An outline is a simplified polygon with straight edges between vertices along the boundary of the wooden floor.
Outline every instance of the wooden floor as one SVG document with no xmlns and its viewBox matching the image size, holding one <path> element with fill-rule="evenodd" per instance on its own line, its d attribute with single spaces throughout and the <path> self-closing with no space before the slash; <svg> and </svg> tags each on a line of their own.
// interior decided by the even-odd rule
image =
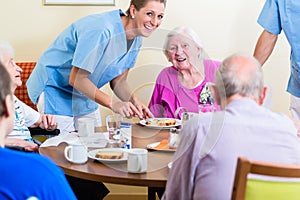
<svg viewBox="0 0 300 200">
<path fill-rule="evenodd" d="M 116 184 L 112 184 L 104 183 L 106 186 L 110 191 L 110 193 L 103 199 L 106 200 L 147 200 L 147 187 L 131 186 L 120 185 Z M 159 200 L 158 196 L 157 198 L 156 196 L 156 200 Z"/>
</svg>

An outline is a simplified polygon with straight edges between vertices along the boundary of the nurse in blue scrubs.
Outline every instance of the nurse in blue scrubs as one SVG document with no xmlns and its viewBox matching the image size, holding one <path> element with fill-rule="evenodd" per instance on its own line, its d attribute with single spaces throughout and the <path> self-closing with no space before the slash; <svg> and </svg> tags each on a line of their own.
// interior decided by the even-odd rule
<svg viewBox="0 0 300 200">
<path fill-rule="evenodd" d="M 149 37 L 160 25 L 163 19 L 166 4 L 166 0 L 131 0 L 130 5 L 125 15 L 120 9 L 99 14 L 95 14 L 84 17 L 73 23 L 61 33 L 42 55 L 39 60 L 27 83 L 28 92 L 31 99 L 36 105 L 43 94 L 44 100 L 43 107 L 44 113 L 56 115 L 59 129 L 63 132 L 75 131 L 78 118 L 83 117 L 90 117 L 95 118 L 95 126 L 100 126 L 101 122 L 99 110 L 99 104 L 108 108 L 124 117 L 132 117 L 136 115 L 140 118 L 154 117 L 147 107 L 144 105 L 131 93 L 126 80 L 129 69 L 133 67 L 142 44 L 142 37 Z M 109 83 L 114 93 L 120 100 L 119 101 L 98 89 Z"/>
</svg>

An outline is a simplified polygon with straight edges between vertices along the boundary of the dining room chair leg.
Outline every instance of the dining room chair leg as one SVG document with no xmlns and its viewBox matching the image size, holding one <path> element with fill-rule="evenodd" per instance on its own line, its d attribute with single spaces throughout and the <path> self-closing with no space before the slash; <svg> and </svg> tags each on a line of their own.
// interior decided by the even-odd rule
<svg viewBox="0 0 300 200">
<path fill-rule="evenodd" d="M 156 194 L 157 194 L 159 199 L 161 199 L 165 190 L 165 188 L 155 187 L 148 187 L 148 200 L 156 200 Z"/>
</svg>

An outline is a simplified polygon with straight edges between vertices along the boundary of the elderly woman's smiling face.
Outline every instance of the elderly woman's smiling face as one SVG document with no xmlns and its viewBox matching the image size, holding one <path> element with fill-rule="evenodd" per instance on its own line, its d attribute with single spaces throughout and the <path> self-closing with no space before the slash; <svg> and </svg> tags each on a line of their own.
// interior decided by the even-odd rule
<svg viewBox="0 0 300 200">
<path fill-rule="evenodd" d="M 183 34 L 179 34 L 169 37 L 168 42 L 167 49 L 167 56 L 169 61 L 176 67 L 180 70 L 183 69 L 189 69 L 196 65 L 197 62 L 199 62 L 199 57 L 201 50 L 189 36 L 185 36 L 184 33 Z"/>
</svg>

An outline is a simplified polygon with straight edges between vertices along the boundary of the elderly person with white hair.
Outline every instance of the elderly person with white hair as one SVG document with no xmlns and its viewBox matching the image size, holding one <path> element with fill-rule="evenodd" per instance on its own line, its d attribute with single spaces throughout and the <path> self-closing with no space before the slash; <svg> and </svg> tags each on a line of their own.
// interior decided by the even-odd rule
<svg viewBox="0 0 300 200">
<path fill-rule="evenodd" d="M 56 118 L 52 115 L 47 115 L 41 114 L 34 110 L 16 97 L 17 96 L 13 96 L 15 103 L 15 118 L 13 131 L 7 136 L 5 143 L 8 146 L 14 146 L 23 147 L 27 151 L 38 152 L 38 145 L 34 143 L 29 131 L 28 127 L 34 128 L 37 127 L 48 130 L 52 130 L 56 129 L 57 125 Z M 23 70 L 15 63 L 14 58 L 14 50 L 12 46 L 6 41 L 0 40 L 0 61 L 8 72 L 12 81 L 12 85 L 13 93 L 16 89 L 16 88 L 22 85 L 21 74 Z"/>
<path fill-rule="evenodd" d="M 210 105 L 214 103 L 210 97 L 208 88 L 206 83 L 214 81 L 214 75 L 220 63 L 220 62 L 207 59 L 204 58 L 205 53 L 204 52 L 202 43 L 196 33 L 191 28 L 185 27 L 177 27 L 170 32 L 167 36 L 164 48 L 164 52 L 167 58 L 173 65 L 162 70 L 157 78 L 155 87 L 149 105 L 151 111 L 155 117 L 163 117 L 178 118 L 182 117 L 175 111 L 179 108 L 183 108 L 187 111 L 197 113 L 199 110 L 199 106 L 204 105 Z"/>
</svg>

